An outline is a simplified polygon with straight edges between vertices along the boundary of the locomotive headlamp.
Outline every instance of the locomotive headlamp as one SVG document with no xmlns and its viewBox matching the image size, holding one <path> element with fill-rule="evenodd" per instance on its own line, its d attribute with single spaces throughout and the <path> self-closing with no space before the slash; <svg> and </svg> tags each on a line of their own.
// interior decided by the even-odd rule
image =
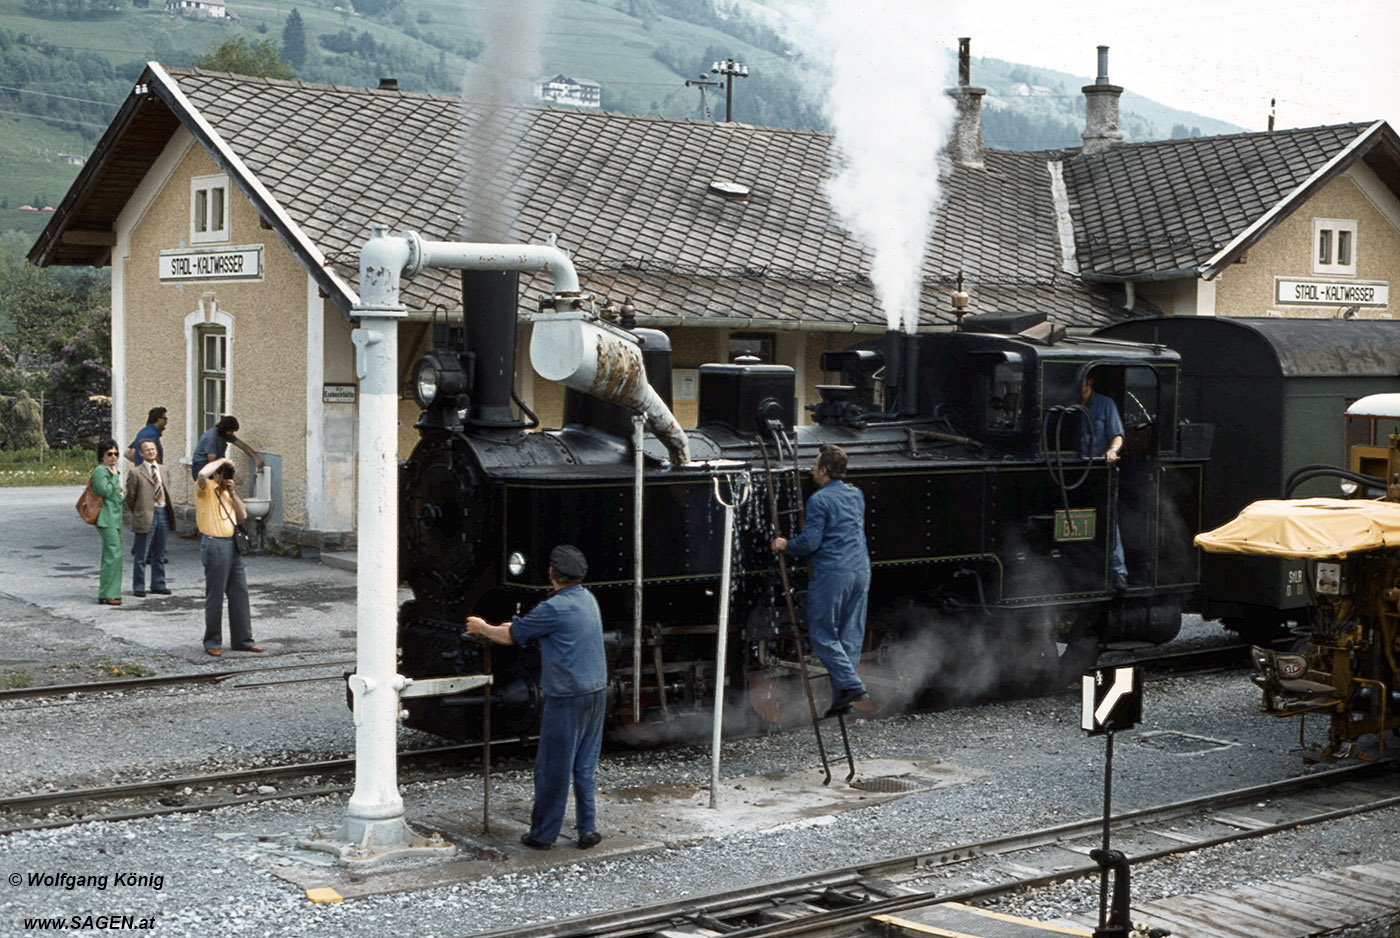
<svg viewBox="0 0 1400 938">
<path fill-rule="evenodd" d="M 459 396 L 466 391 L 467 377 L 456 354 L 435 349 L 426 353 L 414 367 L 413 395 L 416 401 L 423 409 L 431 408 L 437 401 L 448 406 Z"/>
<path fill-rule="evenodd" d="M 1338 484 L 1343 495 L 1347 497 L 1354 496 L 1358 489 L 1358 483 L 1347 480 L 1343 480 Z"/>
<path fill-rule="evenodd" d="M 527 565 L 526 557 L 520 551 L 515 551 L 510 554 L 506 565 L 511 576 L 518 577 L 523 573 Z"/>
</svg>

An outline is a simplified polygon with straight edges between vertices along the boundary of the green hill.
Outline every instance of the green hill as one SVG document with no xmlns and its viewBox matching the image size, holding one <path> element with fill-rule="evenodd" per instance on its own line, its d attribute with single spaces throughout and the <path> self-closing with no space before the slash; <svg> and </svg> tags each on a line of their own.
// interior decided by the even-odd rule
<svg viewBox="0 0 1400 938">
<path fill-rule="evenodd" d="M 306 58 L 293 66 L 301 79 L 373 87 L 381 76 L 394 76 L 403 90 L 456 94 L 479 78 L 489 15 L 519 11 L 496 0 L 356 0 L 322 0 L 308 3 L 289 0 L 227 0 L 232 20 L 176 16 L 126 0 L 0 0 L 0 229 L 36 235 L 50 215 L 19 211 L 20 205 L 56 205 L 79 171 L 66 155 L 88 156 L 147 60 L 183 66 L 231 37 L 279 43 L 293 8 L 304 23 Z M 539 29 L 538 76 L 560 73 L 601 83 L 604 109 L 676 117 L 702 117 L 700 91 L 683 83 L 707 71 L 714 60 L 733 56 L 749 67 L 751 76 L 734 83 L 736 120 L 775 126 L 823 128 L 821 110 L 808 96 L 791 50 L 773 31 L 733 10 L 721 17 L 710 0 L 553 0 Z M 988 88 L 982 129 L 988 146 L 1026 150 L 1078 145 L 1084 104 L 1078 88 L 1090 79 L 991 59 L 974 62 L 973 82 Z M 1122 127 L 1128 140 L 1143 140 L 1190 132 L 1218 133 L 1239 129 L 1128 94 L 1124 95 Z M 710 117 L 723 120 L 723 92 L 711 89 L 707 97 Z"/>
</svg>

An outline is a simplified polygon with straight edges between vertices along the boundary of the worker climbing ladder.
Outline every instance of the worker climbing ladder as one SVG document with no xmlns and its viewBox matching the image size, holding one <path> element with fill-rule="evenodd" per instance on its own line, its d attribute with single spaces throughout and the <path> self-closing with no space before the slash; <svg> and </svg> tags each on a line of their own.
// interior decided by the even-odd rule
<svg viewBox="0 0 1400 938">
<path fill-rule="evenodd" d="M 777 462 L 770 458 L 767 443 L 762 448 L 770 513 L 774 535 L 790 538 L 796 535 L 804 523 L 801 489 L 801 472 L 795 444 L 780 423 L 769 422 L 768 429 Z M 796 613 L 791 580 L 784 552 L 776 555 L 782 591 L 790 620 L 796 656 L 824 774 L 823 785 L 828 785 L 832 778 L 821 729 L 821 723 L 811 685 L 800 625 Z M 856 773 L 843 711 L 835 714 L 840 728 L 843 747 L 849 770 L 846 781 L 851 781 Z M 780 508 L 779 486 L 785 490 L 788 508 Z"/>
</svg>

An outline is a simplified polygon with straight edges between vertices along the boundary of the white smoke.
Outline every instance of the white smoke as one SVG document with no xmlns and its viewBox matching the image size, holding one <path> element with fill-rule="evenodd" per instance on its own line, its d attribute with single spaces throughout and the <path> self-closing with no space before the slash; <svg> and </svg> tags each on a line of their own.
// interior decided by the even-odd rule
<svg viewBox="0 0 1400 938">
<path fill-rule="evenodd" d="M 922 260 L 942 195 L 939 164 L 954 123 L 955 105 L 943 91 L 953 83 L 952 59 L 944 50 L 949 37 L 938 32 L 949 20 L 926 0 L 780 0 L 787 37 L 802 53 L 808 72 L 808 87 L 825 88 L 824 106 L 835 133 L 835 161 L 826 188 L 827 197 L 852 235 L 864 244 L 872 256 L 870 275 L 890 328 L 917 331 Z"/>
<path fill-rule="evenodd" d="M 508 194 L 516 174 L 509 164 L 522 158 L 519 146 L 526 128 L 515 106 L 532 100 L 533 81 L 539 67 L 539 44 L 546 0 L 516 0 L 491 5 L 483 12 L 484 20 L 478 28 L 486 43 L 482 54 L 466 73 L 462 94 L 463 103 L 484 107 L 468 114 L 467 153 L 461 156 L 465 208 L 461 236 L 467 240 L 505 242 L 518 206 L 513 206 Z"/>
</svg>

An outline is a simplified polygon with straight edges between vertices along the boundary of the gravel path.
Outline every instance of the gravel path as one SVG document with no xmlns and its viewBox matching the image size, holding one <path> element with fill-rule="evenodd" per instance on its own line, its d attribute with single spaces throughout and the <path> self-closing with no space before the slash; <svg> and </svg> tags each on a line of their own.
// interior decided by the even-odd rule
<svg viewBox="0 0 1400 938">
<path fill-rule="evenodd" d="M 293 846 L 298 835 L 336 829 L 344 817 L 343 798 L 277 803 L 167 819 L 87 825 L 0 838 L 0 881 L 13 874 L 148 874 L 140 885 L 13 887 L 0 892 L 0 929 L 19 928 L 24 916 L 121 912 L 152 918 L 161 935 L 379 936 L 389 929 L 449 937 L 690 895 L 1096 815 L 1101 807 L 1103 740 L 1086 738 L 1078 726 L 1078 701 L 1069 694 L 862 723 L 852 731 L 857 758 L 925 758 L 984 774 L 972 781 L 855 810 L 826 814 L 761 832 L 740 832 L 696 843 L 680 830 L 672 846 L 636 855 L 583 857 L 565 845 L 552 855 L 573 865 L 492 875 L 446 886 L 317 906 L 273 871 L 317 862 Z M 5 758 L 7 785 L 135 772 L 173 763 L 204 765 L 303 747 L 324 752 L 351 749 L 353 735 L 336 685 L 304 685 L 289 689 L 179 694 L 119 701 L 80 701 L 41 712 L 0 712 L 8 753 L 21 727 L 25 758 Z M 1148 684 L 1143 725 L 1117 738 L 1114 804 L 1127 809 L 1307 772 L 1292 752 L 1297 725 L 1258 716 L 1254 691 L 1240 673 L 1161 679 Z M 1396 857 L 1400 812 L 1391 811 L 1157 863 L 1135 874 L 1135 896 L 1165 896 Z M 598 778 L 604 790 L 707 780 L 710 754 L 701 747 L 606 757 Z M 727 742 L 723 753 L 725 777 L 811 768 L 813 755 L 808 731 Z M 479 810 L 477 783 L 465 780 L 407 786 L 403 793 L 410 820 Z M 1048 888 L 1008 901 L 1001 907 L 1051 918 L 1097 909 L 1097 892 L 1087 884 Z M 528 800 L 529 771 L 517 769 L 497 776 L 493 804 Z M 429 868 L 428 861 L 400 862 L 388 872 Z"/>
<path fill-rule="evenodd" d="M 330 861 L 294 847 L 298 836 L 338 829 L 345 817 L 345 797 L 279 802 L 145 821 L 97 823 L 0 839 L 0 935 L 23 935 L 26 916 L 131 914 L 164 937 L 283 935 L 311 938 L 378 938 L 390 931 L 424 936 L 460 936 L 526 923 L 692 895 L 1094 816 L 1101 810 L 1103 743 L 1079 730 L 1078 700 L 1067 694 L 866 722 L 851 732 L 857 759 L 923 759 L 961 770 L 969 781 L 851 810 L 820 812 L 761 831 L 741 830 L 697 840 L 698 831 L 668 830 L 669 846 L 631 855 L 605 852 L 623 839 L 622 818 L 602 813 L 603 846 L 585 856 L 565 845 L 524 868 L 519 847 L 507 846 L 508 861 L 482 863 L 462 882 L 315 906 L 284 875 Z M 0 670 L 56 668 L 78 681 L 101 662 L 137 665 L 162 673 L 353 657 L 354 576 L 302 560 L 260 557 L 251 564 L 257 638 L 270 648 L 266 659 L 208 658 L 198 648 L 198 565 L 192 541 L 172 541 L 173 601 L 130 600 L 118 610 L 95 606 L 96 546 L 90 530 L 70 515 L 77 491 L 61 488 L 0 495 L 0 529 L 38 531 L 42 545 L 6 538 L 0 552 Z M 254 689 L 207 688 L 0 706 L 0 794 L 256 764 L 260 759 L 337 757 L 353 753 L 354 731 L 338 683 Z M 1119 737 L 1115 751 L 1115 805 L 1124 810 L 1308 772 L 1295 753 L 1296 724 L 1259 716 L 1255 692 L 1242 673 L 1156 680 L 1147 687 L 1143 725 Z M 1274 879 L 1397 857 L 1400 812 L 1393 811 L 1217 849 L 1135 870 L 1135 896 L 1154 897 Z M 607 756 L 598 777 L 604 791 L 704 783 L 710 768 L 706 747 Z M 725 743 L 723 773 L 726 778 L 812 770 L 814 755 L 809 730 Z M 404 786 L 409 821 L 480 814 L 479 782 L 465 780 Z M 1017 897 L 1001 906 L 1054 917 L 1096 909 L 1095 890 L 1072 883 Z M 521 766 L 495 776 L 492 802 L 509 844 L 530 798 L 530 772 Z M 393 876 L 431 875 L 444 864 L 419 860 L 362 876 L 368 884 Z M 1219 641 L 1218 625 L 1189 620 L 1177 648 Z M 1346 938 L 1393 938 L 1387 921 L 1351 931 Z M 429 738 L 402 731 L 403 744 L 427 743 Z M 51 877 L 55 885 L 29 885 L 29 876 Z"/>
</svg>

